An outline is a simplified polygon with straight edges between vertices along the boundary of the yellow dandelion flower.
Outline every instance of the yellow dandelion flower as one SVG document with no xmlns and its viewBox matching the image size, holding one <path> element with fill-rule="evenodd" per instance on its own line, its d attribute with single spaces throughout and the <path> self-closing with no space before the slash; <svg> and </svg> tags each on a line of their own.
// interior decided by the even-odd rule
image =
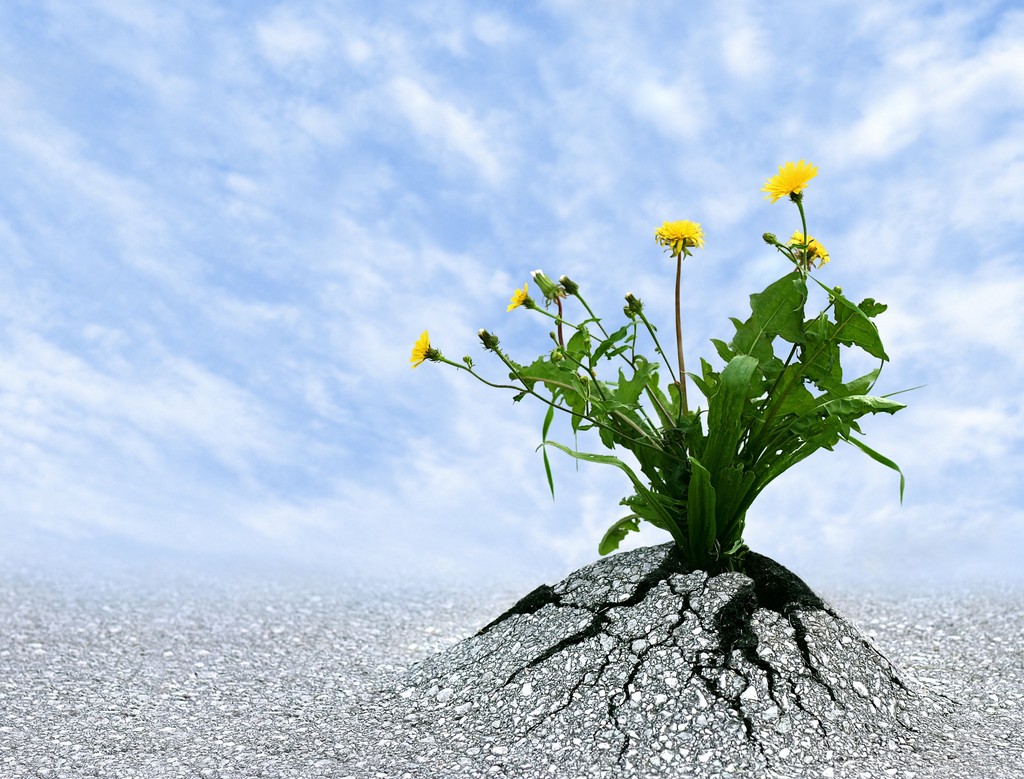
<svg viewBox="0 0 1024 779">
<path fill-rule="evenodd" d="M 521 306 L 534 303 L 528 294 L 528 283 L 524 283 L 522 290 L 517 289 L 513 292 L 509 306 L 507 308 L 507 312 Z"/>
<path fill-rule="evenodd" d="M 428 331 L 424 331 L 417 340 L 412 350 L 410 361 L 412 369 L 418 366 L 428 358 L 430 352 L 432 352 L 429 339 Z"/>
<path fill-rule="evenodd" d="M 671 249 L 672 256 L 677 256 L 683 253 L 685 248 L 702 247 L 704 242 L 703 232 L 699 223 L 685 220 L 671 222 L 666 222 L 655 231 L 656 242 Z"/>
<path fill-rule="evenodd" d="M 780 165 L 778 174 L 770 178 L 761 190 L 767 193 L 766 198 L 774 202 L 783 197 L 802 192 L 810 180 L 817 175 L 817 166 L 802 160 L 796 163 L 790 162 Z"/>
<path fill-rule="evenodd" d="M 801 231 L 795 231 L 792 236 L 789 243 L 790 247 L 802 247 L 806 245 L 807 255 L 810 261 L 817 260 L 819 268 L 830 261 L 830 256 L 827 250 L 812 236 L 805 236 Z"/>
</svg>

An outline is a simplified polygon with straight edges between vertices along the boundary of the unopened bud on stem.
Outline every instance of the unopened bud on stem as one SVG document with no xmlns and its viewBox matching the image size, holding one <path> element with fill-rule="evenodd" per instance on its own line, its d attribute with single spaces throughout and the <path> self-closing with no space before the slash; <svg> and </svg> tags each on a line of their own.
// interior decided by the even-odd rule
<svg viewBox="0 0 1024 779">
<path fill-rule="evenodd" d="M 634 318 L 642 312 L 643 306 L 642 302 L 632 294 L 634 293 L 628 292 L 625 297 L 627 304 L 623 309 L 626 316 L 630 318 Z"/>
<path fill-rule="evenodd" d="M 562 275 L 559 279 L 559 283 L 567 295 L 573 295 L 578 294 L 579 286 L 565 275 Z"/>
<path fill-rule="evenodd" d="M 496 351 L 499 344 L 499 338 L 485 330 L 486 329 L 481 329 L 477 332 L 484 348 L 492 351 Z"/>
<path fill-rule="evenodd" d="M 546 300 L 554 300 L 560 297 L 566 297 L 566 292 L 548 277 L 539 269 L 531 272 L 531 276 L 540 289 Z"/>
</svg>

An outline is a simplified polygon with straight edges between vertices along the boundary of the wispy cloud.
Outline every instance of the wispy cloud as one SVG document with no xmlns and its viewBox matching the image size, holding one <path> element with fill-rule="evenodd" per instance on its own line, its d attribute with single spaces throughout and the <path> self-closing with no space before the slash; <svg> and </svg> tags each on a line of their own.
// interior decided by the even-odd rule
<svg viewBox="0 0 1024 779">
<path fill-rule="evenodd" d="M 691 8 L 682 32 L 665 24 L 678 12 L 671 3 L 621 4 L 595 15 L 589 5 L 562 0 L 528 8 L 482 9 L 461 0 L 390 12 L 317 2 L 169 8 L 159 3 L 51 0 L 31 14 L 13 5 L 0 9 L 0 168 L 0 443 L 0 521 L 27 533 L 124 538 L 151 545 L 404 565 L 561 570 L 588 560 L 628 485 L 557 458 L 558 501 L 547 495 L 537 447 L 541 414 L 431 364 L 409 371 L 408 350 L 423 328 L 452 359 L 471 354 L 489 376 L 503 377 L 475 340 L 482 325 L 523 358 L 547 344 L 547 325 L 504 305 L 532 267 L 577 277 L 599 310 L 618 312 L 627 288 L 646 298 L 653 317 L 670 317 L 665 265 L 651 233 L 666 218 L 702 220 L 709 245 L 687 265 L 686 336 L 690 353 L 708 356 L 707 337 L 725 335 L 750 294 L 780 273 L 760 234 L 795 229 L 791 210 L 763 202 L 757 189 L 781 161 L 809 157 L 822 167 L 807 200 L 815 233 L 833 253 L 828 279 L 892 305 L 879 321 L 894 363 L 882 374 L 886 392 L 923 383 L 907 411 L 869 426 L 869 440 L 901 462 L 910 479 L 907 503 L 900 509 L 892 474 L 850 450 L 773 486 L 749 520 L 752 544 L 811 570 L 875 570 L 906 559 L 978 572 L 940 534 L 1006 571 L 1005 539 L 1023 536 L 1015 476 L 1024 455 L 1019 429 L 1024 273 L 1018 260 L 1024 209 L 1024 14 L 994 2 L 962 7 L 775 4 L 769 14 L 753 3 Z"/>
</svg>

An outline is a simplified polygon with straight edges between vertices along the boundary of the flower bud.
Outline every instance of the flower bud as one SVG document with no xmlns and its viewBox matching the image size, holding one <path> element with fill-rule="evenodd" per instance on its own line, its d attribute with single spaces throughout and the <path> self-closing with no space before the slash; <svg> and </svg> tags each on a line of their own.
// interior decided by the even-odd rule
<svg viewBox="0 0 1024 779">
<path fill-rule="evenodd" d="M 559 283 L 567 295 L 577 295 L 579 288 L 579 286 L 565 275 L 562 275 L 559 279 Z"/>
<path fill-rule="evenodd" d="M 470 356 L 467 355 L 462 358 L 464 363 L 468 368 L 472 369 L 474 366 L 474 362 Z"/>
<path fill-rule="evenodd" d="M 626 316 L 632 319 L 639 315 L 642 311 L 643 305 L 641 301 L 632 294 L 634 293 L 628 292 L 625 297 L 627 304 L 623 309 Z"/>
<path fill-rule="evenodd" d="M 775 235 L 767 232 L 762 235 L 764 242 L 770 245 L 777 245 L 777 239 Z"/>
<path fill-rule="evenodd" d="M 496 351 L 499 344 L 499 338 L 485 330 L 486 329 L 481 329 L 477 332 L 484 348 L 492 351 Z"/>
<path fill-rule="evenodd" d="M 531 272 L 531 276 L 540 289 L 546 300 L 553 300 L 559 297 L 566 297 L 565 291 L 544 274 L 543 271 L 538 269 Z"/>
</svg>

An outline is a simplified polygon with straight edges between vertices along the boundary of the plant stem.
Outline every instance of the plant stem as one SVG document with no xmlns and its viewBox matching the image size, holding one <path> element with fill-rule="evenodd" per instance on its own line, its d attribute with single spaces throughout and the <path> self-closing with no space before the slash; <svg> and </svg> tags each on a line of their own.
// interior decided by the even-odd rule
<svg viewBox="0 0 1024 779">
<path fill-rule="evenodd" d="M 594 313 L 583 297 L 577 292 L 573 293 L 586 310 L 590 316 L 597 324 L 606 339 L 608 334 L 600 320 Z"/>
<path fill-rule="evenodd" d="M 641 310 L 638 315 L 644 324 L 654 343 L 657 353 L 660 354 L 665 361 L 665 365 L 669 372 L 674 383 L 678 383 L 675 374 L 667 356 L 660 344 L 657 338 L 655 330 Z"/>
<path fill-rule="evenodd" d="M 810 268 L 808 254 L 808 250 L 809 238 L 807 232 L 807 226 L 805 214 L 802 202 L 802 195 L 796 195 L 793 199 L 797 206 L 800 215 L 803 233 L 803 241 L 804 247 L 802 251 L 802 262 L 800 266 L 805 276 L 809 273 Z"/>
<path fill-rule="evenodd" d="M 682 339 L 680 294 L 682 262 L 684 254 L 688 254 L 684 248 L 677 257 L 677 267 L 675 293 L 675 318 L 679 374 L 678 384 L 680 392 L 681 410 L 684 415 L 688 415 L 688 408 L 685 381 L 685 370 Z"/>
<path fill-rule="evenodd" d="M 590 422 L 595 426 L 607 429 L 614 434 L 619 435 L 639 446 L 645 446 L 661 453 L 661 448 L 653 444 L 651 436 L 634 422 L 620 412 L 616 411 L 611 413 L 617 418 L 633 429 L 640 435 L 639 439 L 626 436 L 622 436 L 622 431 L 600 421 L 549 400 L 530 388 L 525 386 L 520 388 L 512 385 L 496 385 L 488 382 L 467 367 L 443 358 L 442 361 L 459 369 L 465 370 L 484 383 L 490 386 L 514 389 L 532 395 L 548 405 Z M 575 391 L 574 387 L 547 378 L 524 376 L 516 365 L 510 361 L 502 351 L 495 349 L 495 353 L 515 375 L 519 380 L 524 382 L 528 381 L 539 382 L 546 386 L 550 385 L 565 390 Z"/>
<path fill-rule="evenodd" d="M 658 407 L 659 415 L 663 423 L 668 425 L 670 418 L 667 411 L 657 397 L 649 387 L 645 387 L 645 392 L 653 404 Z M 633 325 L 633 335 L 631 341 L 631 354 L 629 358 L 624 354 L 619 356 L 636 372 L 636 341 L 637 327 L 635 319 Z M 583 297 L 577 292 L 573 294 L 580 302 L 606 338 L 610 336 L 601 321 L 594 313 Z M 663 356 L 667 365 L 667 357 Z M 643 412 L 643 408 L 639 407 L 639 411 Z M 657 340 L 655 336 L 655 342 L 657 347 Z M 660 345 L 657 349 L 660 353 Z M 667 366 L 671 371 L 671 366 Z M 651 423 L 648 417 L 647 421 Z M 646 412 L 644 415 L 647 419 Z"/>
<path fill-rule="evenodd" d="M 563 318 L 563 309 L 561 299 L 557 296 L 555 299 L 558 311 L 557 329 L 558 343 L 560 347 L 564 347 L 563 328 L 562 330 Z"/>
</svg>

